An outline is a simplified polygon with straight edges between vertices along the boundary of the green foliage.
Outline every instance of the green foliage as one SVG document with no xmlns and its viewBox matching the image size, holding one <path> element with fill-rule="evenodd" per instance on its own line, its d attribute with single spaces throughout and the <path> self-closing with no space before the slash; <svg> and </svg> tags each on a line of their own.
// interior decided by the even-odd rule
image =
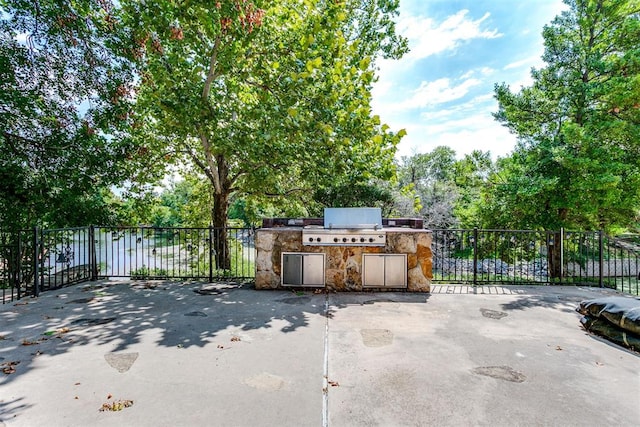
<svg viewBox="0 0 640 427">
<path fill-rule="evenodd" d="M 397 1 L 354 0 L 335 2 L 281 0 L 273 2 L 260 1 L 244 2 L 227 0 L 218 2 L 195 1 L 178 8 L 170 0 L 148 4 L 135 1 L 122 2 L 127 24 L 131 29 L 131 58 L 137 62 L 142 77 L 137 106 L 139 113 L 151 119 L 140 123 L 138 139 L 144 140 L 155 165 L 184 158 L 205 176 L 210 189 L 211 217 L 215 226 L 223 225 L 231 200 L 256 200 L 266 197 L 278 202 L 301 206 L 311 201 L 312 189 L 330 187 L 335 180 L 346 181 L 345 177 L 363 184 L 374 178 L 389 178 L 393 175 L 392 160 L 400 135 L 388 131 L 370 112 L 370 90 L 374 75 L 374 61 L 377 56 L 396 57 L 406 51 L 406 43 L 395 34 L 391 16 L 397 14 Z"/>
<path fill-rule="evenodd" d="M 640 38 L 640 6 L 636 0 L 615 1 L 566 0 L 570 8 L 544 29 L 545 51 L 543 58 L 547 64 L 544 68 L 532 71 L 533 85 L 514 93 L 504 84 L 496 85 L 495 93 L 499 103 L 499 111 L 494 116 L 519 137 L 519 145 L 512 157 L 501 161 L 497 172 L 490 177 L 492 185 L 485 191 L 481 216 L 484 226 L 557 229 L 561 228 L 612 229 L 631 225 L 639 212 L 640 180 L 640 78 L 640 52 L 637 42 Z"/>
<path fill-rule="evenodd" d="M 316 188 L 329 189 L 350 182 L 360 186 L 393 176 L 393 154 L 404 131 L 393 133 L 371 114 L 370 104 L 376 57 L 397 58 L 407 51 L 406 41 L 395 33 L 393 19 L 398 13 L 398 0 L 294 1 L 196 1 L 184 4 L 166 0 L 156 2 L 83 0 L 73 2 L 12 0 L 0 2 L 0 112 L 0 219 L 5 227 L 18 228 L 35 224 L 53 226 L 99 223 L 175 225 L 180 223 L 224 225 L 229 202 L 246 199 L 244 222 L 253 222 L 261 209 L 304 213 Z M 183 175 L 200 177 L 202 185 L 194 184 L 189 199 L 160 200 L 155 208 L 142 208 L 141 201 L 149 201 L 149 183 L 158 181 L 169 165 L 181 164 L 185 159 L 194 167 Z M 109 193 L 113 185 L 124 191 L 120 197 Z"/>
<path fill-rule="evenodd" d="M 252 256 L 248 256 L 249 250 L 245 247 L 241 241 L 233 238 L 229 238 L 227 244 L 230 262 L 226 268 L 216 263 L 214 258 L 214 265 L 212 269 L 212 273 L 214 277 L 222 278 L 227 277 L 242 277 L 249 278 L 255 276 L 255 261 Z M 206 251 L 198 252 L 198 256 L 190 262 L 189 268 L 195 271 L 205 272 L 209 272 L 210 260 L 209 255 Z"/>
<path fill-rule="evenodd" d="M 175 182 L 170 183 L 169 187 L 163 190 L 161 194 L 156 199 L 151 210 L 151 222 L 155 227 L 204 226 L 208 225 L 208 213 L 205 208 L 204 213 L 201 209 L 202 185 L 191 177 Z"/>
<path fill-rule="evenodd" d="M 474 151 L 457 161 L 455 151 L 448 147 L 441 146 L 428 153 L 418 154 L 403 158 L 398 170 L 399 184 L 403 191 L 413 193 L 416 198 L 415 206 L 425 221 L 426 226 L 432 228 L 450 228 L 456 226 L 471 227 L 476 226 L 478 221 L 479 195 L 493 166 L 489 152 Z"/>
<path fill-rule="evenodd" d="M 156 279 L 165 279 L 169 277 L 168 273 L 165 269 L 155 268 L 149 268 L 145 266 L 141 267 L 130 272 L 130 278 L 133 280 Z"/>
<path fill-rule="evenodd" d="M 379 207 L 389 213 L 394 201 L 390 186 L 383 183 L 361 183 L 355 182 L 332 186 L 317 189 L 314 193 L 314 200 L 322 207 Z"/>
<path fill-rule="evenodd" d="M 1 2 L 0 7 L 0 149 L 0 222 L 4 227 L 13 229 L 34 225 L 61 226 L 83 224 L 95 219 L 103 219 L 100 211 L 104 204 L 101 191 L 129 175 L 124 166 L 136 150 L 121 139 L 130 119 L 132 74 L 128 63 L 119 57 L 120 29 L 113 5 L 109 1 L 83 0 L 73 2 L 16 0 Z"/>
<path fill-rule="evenodd" d="M 260 200 L 255 197 L 247 197 L 243 198 L 234 198 L 230 206 L 229 213 L 229 219 L 239 221 L 242 227 L 260 226 L 262 218 L 267 217 L 290 216 L 301 216 L 300 210 L 293 212 L 286 207 L 279 203 L 274 204 L 271 200 L 266 199 Z"/>
</svg>

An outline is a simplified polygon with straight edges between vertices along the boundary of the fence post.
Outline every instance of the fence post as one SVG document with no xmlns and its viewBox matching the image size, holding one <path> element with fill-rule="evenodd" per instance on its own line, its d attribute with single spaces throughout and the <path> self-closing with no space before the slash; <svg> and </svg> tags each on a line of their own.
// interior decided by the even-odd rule
<svg viewBox="0 0 640 427">
<path fill-rule="evenodd" d="M 14 257 L 11 262 L 15 261 L 15 270 L 13 275 L 13 279 L 12 290 L 14 285 L 17 290 L 17 297 L 18 301 L 21 297 L 22 273 L 22 234 L 21 230 L 17 230 L 17 251 L 14 255 Z"/>
<path fill-rule="evenodd" d="M 478 253 L 477 249 L 478 235 L 478 228 L 474 228 L 473 231 L 473 281 L 473 285 L 476 286 L 477 284 L 477 269 Z"/>
<path fill-rule="evenodd" d="M 603 258 L 603 230 L 599 230 L 599 262 L 599 287 L 602 288 L 603 286 L 603 263 L 604 265 Z"/>
<path fill-rule="evenodd" d="M 36 225 L 33 230 L 33 267 L 34 283 L 33 296 L 38 297 L 40 292 L 39 285 L 40 285 L 39 280 L 39 258 L 38 260 L 40 254 L 39 247 L 40 246 L 38 228 Z"/>
<path fill-rule="evenodd" d="M 560 284 L 561 286 L 563 282 L 564 268 L 564 229 L 562 226 L 560 229 L 560 267 L 559 265 L 560 271 Z"/>
<path fill-rule="evenodd" d="M 213 227 L 210 223 L 209 230 L 209 249 L 208 253 L 209 257 L 209 283 L 213 283 L 213 251 L 214 253 L 213 244 Z"/>
<path fill-rule="evenodd" d="M 95 228 L 93 224 L 89 228 L 89 261 L 91 272 L 91 281 L 97 281 L 97 261 L 95 239 Z"/>
</svg>

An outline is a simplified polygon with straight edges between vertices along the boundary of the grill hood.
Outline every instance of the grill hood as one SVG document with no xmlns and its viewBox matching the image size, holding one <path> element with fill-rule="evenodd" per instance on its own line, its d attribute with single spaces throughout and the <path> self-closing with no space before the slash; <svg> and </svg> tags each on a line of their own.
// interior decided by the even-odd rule
<svg viewBox="0 0 640 427">
<path fill-rule="evenodd" d="M 352 207 L 348 208 L 324 208 L 324 228 L 329 229 L 371 229 L 376 230 L 382 228 L 382 214 L 380 208 L 357 208 Z"/>
</svg>

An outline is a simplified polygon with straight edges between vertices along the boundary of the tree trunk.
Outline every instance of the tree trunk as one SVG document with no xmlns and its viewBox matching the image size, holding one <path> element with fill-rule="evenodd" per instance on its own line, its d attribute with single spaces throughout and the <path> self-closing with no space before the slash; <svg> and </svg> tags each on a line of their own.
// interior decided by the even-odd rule
<svg viewBox="0 0 640 427">
<path fill-rule="evenodd" d="M 563 273 L 562 259 L 563 241 L 562 243 L 563 235 L 562 231 L 553 231 L 552 239 L 548 243 L 548 270 L 550 278 L 561 278 Z M 567 208 L 559 208 L 557 213 L 561 223 L 564 223 L 567 217 L 569 212 Z"/>
<path fill-rule="evenodd" d="M 548 273 L 550 278 L 560 278 L 562 275 L 562 258 L 561 253 L 562 249 L 561 240 L 561 234 L 559 231 L 553 233 L 552 238 L 548 242 L 547 246 L 548 250 L 547 254 L 548 260 Z"/>
<path fill-rule="evenodd" d="M 220 187 L 219 191 L 214 189 L 212 215 L 212 225 L 214 229 L 213 243 L 215 266 L 216 269 L 229 270 L 231 267 L 231 261 L 227 235 L 227 220 L 229 203 L 229 199 L 231 191 L 231 184 L 228 178 L 228 168 L 224 156 L 220 155 L 216 157 L 218 175 L 220 178 Z"/>
<path fill-rule="evenodd" d="M 231 263 L 227 238 L 227 229 L 226 222 L 227 216 L 228 198 L 228 194 L 222 194 L 214 193 L 214 205 L 212 211 L 212 225 L 214 229 L 213 243 L 215 266 L 216 269 L 220 269 L 227 270 L 231 268 Z"/>
</svg>

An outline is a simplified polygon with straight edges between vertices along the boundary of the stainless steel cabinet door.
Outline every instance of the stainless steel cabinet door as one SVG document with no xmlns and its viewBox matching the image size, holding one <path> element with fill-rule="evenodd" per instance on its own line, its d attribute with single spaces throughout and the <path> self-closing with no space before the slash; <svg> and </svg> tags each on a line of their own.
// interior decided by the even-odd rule
<svg viewBox="0 0 640 427">
<path fill-rule="evenodd" d="M 308 286 L 324 286 L 324 271 L 325 267 L 324 262 L 324 254 L 317 254 L 307 253 L 309 254 L 304 254 L 302 263 L 303 279 L 303 285 Z"/>
<path fill-rule="evenodd" d="M 362 266 L 363 272 L 362 277 L 363 283 L 363 287 L 384 287 L 385 279 L 385 260 L 384 255 L 372 254 L 363 254 L 363 259 Z"/>
<path fill-rule="evenodd" d="M 403 288 L 407 288 L 407 274 L 406 270 L 407 266 L 406 258 L 406 254 L 363 254 L 363 272 L 362 277 L 363 283 L 363 287 L 379 288 L 384 287 Z"/>
<path fill-rule="evenodd" d="M 323 287 L 325 279 L 325 255 L 316 253 L 282 253 L 281 264 L 281 278 L 283 286 L 302 286 Z"/>
<path fill-rule="evenodd" d="M 385 263 L 384 261 L 385 269 L 385 287 L 405 288 L 407 285 L 407 281 L 406 277 L 407 273 L 407 268 L 406 255 L 402 254 L 385 255 Z"/>
<path fill-rule="evenodd" d="M 303 275 L 302 264 L 303 258 L 301 254 L 282 254 L 282 285 L 298 286 L 303 284 Z"/>
</svg>

